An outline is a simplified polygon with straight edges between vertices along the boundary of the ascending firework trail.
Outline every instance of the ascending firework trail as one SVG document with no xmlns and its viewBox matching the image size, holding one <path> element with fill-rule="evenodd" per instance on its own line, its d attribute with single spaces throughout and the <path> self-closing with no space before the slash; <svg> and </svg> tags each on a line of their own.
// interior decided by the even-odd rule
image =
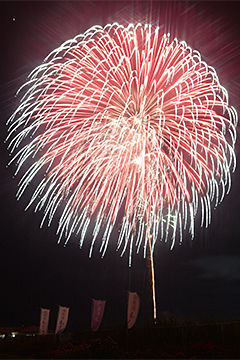
<svg viewBox="0 0 240 360">
<path fill-rule="evenodd" d="M 59 208 L 60 213 L 57 234 L 67 243 L 72 234 L 78 235 L 81 248 L 88 231 L 92 236 L 89 255 L 91 256 L 95 242 L 100 239 L 100 251 L 104 257 L 113 230 L 120 222 L 117 246 L 124 253 L 128 247 L 130 265 L 133 251 L 138 251 L 143 246 L 145 257 L 148 247 L 152 258 L 156 241 L 171 239 L 171 249 L 176 240 L 182 242 L 182 231 L 187 228 L 194 237 L 194 220 L 199 210 L 202 214 L 201 225 L 209 226 L 211 218 L 211 203 L 216 208 L 230 188 L 230 174 L 235 168 L 234 144 L 236 139 L 237 114 L 235 108 L 228 106 L 228 95 L 226 89 L 220 85 L 216 71 L 202 60 L 198 51 L 194 51 L 184 42 L 159 33 L 160 29 L 150 25 L 130 24 L 127 28 L 115 23 L 105 27 L 95 26 L 63 44 L 48 55 L 42 64 L 33 70 L 25 84 L 20 88 L 19 93 L 23 93 L 20 104 L 9 120 L 9 148 L 17 165 L 16 174 L 21 173 L 17 197 L 20 198 L 29 184 L 34 182 L 34 188 L 28 207 L 34 203 L 36 210 L 44 210 L 43 223 L 47 218 L 50 225 Z"/>
</svg>

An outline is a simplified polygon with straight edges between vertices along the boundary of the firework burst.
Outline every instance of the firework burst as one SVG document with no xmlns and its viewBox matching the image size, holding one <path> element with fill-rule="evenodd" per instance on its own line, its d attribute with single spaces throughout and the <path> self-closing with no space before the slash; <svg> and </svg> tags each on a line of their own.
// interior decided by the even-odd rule
<svg viewBox="0 0 240 360">
<path fill-rule="evenodd" d="M 91 256 L 95 240 L 101 235 L 100 250 L 104 256 L 113 229 L 120 225 L 117 246 L 123 253 L 129 247 L 130 261 L 133 248 L 138 252 L 143 245 L 145 255 L 149 242 L 152 253 L 157 239 L 166 241 L 169 237 L 173 248 L 176 239 L 182 240 L 182 231 L 187 228 L 194 237 L 194 221 L 198 212 L 202 213 L 201 225 L 208 226 L 211 219 L 211 206 L 216 207 L 230 188 L 230 174 L 235 168 L 234 144 L 236 139 L 237 114 L 235 108 L 228 106 L 228 92 L 220 85 L 216 71 L 202 60 L 198 51 L 194 51 L 183 41 L 171 39 L 169 35 L 161 35 L 158 27 L 153 29 L 150 25 L 130 24 L 127 28 L 115 23 L 105 27 L 95 26 L 65 43 L 49 54 L 42 64 L 33 71 L 19 92 L 24 92 L 19 106 L 9 120 L 9 147 L 13 155 L 12 161 L 17 163 L 16 175 L 22 168 L 26 169 L 21 176 L 17 197 L 20 198 L 33 179 L 37 184 L 34 188 L 28 207 L 34 204 L 37 210 L 44 210 L 43 223 L 47 218 L 49 225 L 61 206 L 57 234 L 67 243 L 72 234 L 78 235 L 81 247 L 89 227 L 92 235 L 90 250 Z"/>
</svg>

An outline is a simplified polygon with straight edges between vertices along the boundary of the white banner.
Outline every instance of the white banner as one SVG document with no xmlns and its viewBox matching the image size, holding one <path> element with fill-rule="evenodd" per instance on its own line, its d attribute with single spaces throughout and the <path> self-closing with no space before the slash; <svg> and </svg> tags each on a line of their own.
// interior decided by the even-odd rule
<svg viewBox="0 0 240 360">
<path fill-rule="evenodd" d="M 102 320 L 105 307 L 105 305 L 106 301 L 96 300 L 93 299 L 93 304 L 92 319 L 91 328 L 94 332 L 98 330 Z"/>
<path fill-rule="evenodd" d="M 129 292 L 128 301 L 128 329 L 130 329 L 135 323 L 138 315 L 140 304 L 140 300 L 138 294 L 135 292 Z"/>
<path fill-rule="evenodd" d="M 59 310 L 57 323 L 55 331 L 55 334 L 60 334 L 65 328 L 67 324 L 69 311 L 69 308 L 59 306 Z"/>
<path fill-rule="evenodd" d="M 48 327 L 49 319 L 50 310 L 46 309 L 42 309 L 41 307 L 40 327 L 39 328 L 39 335 L 46 335 L 48 331 Z"/>
</svg>

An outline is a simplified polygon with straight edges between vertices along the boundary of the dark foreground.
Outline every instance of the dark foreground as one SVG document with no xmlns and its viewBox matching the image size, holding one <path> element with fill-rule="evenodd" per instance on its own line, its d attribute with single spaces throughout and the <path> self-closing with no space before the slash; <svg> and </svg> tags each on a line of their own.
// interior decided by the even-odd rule
<svg viewBox="0 0 240 360">
<path fill-rule="evenodd" d="M 182 359 L 236 359 L 240 358 L 240 345 L 225 346 L 211 342 L 207 343 L 200 342 L 196 343 L 189 342 L 184 345 L 176 344 L 168 344 L 164 343 L 159 346 L 152 346 L 143 350 L 130 350 L 124 349 L 115 341 L 109 337 L 103 339 L 96 338 L 87 342 L 79 343 L 78 341 L 68 342 L 64 344 L 57 343 L 45 339 L 41 339 L 37 342 L 33 344 L 24 343 L 18 340 L 11 342 L 0 342 L 0 358 L 3 359 L 96 359 Z"/>
<path fill-rule="evenodd" d="M 187 321 L 180 323 L 173 318 L 166 322 L 159 322 L 156 324 L 147 324 L 141 328 L 134 327 L 128 331 L 124 326 L 112 328 L 101 329 L 95 333 L 88 330 L 69 333 L 65 332 L 59 335 L 54 335 L 53 331 L 45 336 L 40 336 L 36 333 L 28 333 L 24 334 L 18 333 L 14 335 L 10 333 L 0 339 L 0 359 L 240 359 L 240 320 L 229 322 L 201 321 L 203 322 Z"/>
</svg>

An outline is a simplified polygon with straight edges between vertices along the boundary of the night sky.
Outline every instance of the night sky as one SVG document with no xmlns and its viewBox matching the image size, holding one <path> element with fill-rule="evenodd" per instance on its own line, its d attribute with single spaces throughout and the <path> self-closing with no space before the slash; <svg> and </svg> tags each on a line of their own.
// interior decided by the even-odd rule
<svg viewBox="0 0 240 360">
<path fill-rule="evenodd" d="M 15 97 L 16 90 L 23 84 L 31 70 L 41 63 L 46 55 L 65 41 L 85 31 L 95 24 L 103 25 L 116 21 L 125 25 L 131 22 L 150 22 L 161 25 L 172 34 L 185 41 L 193 48 L 199 51 L 206 62 L 215 67 L 221 83 L 229 92 L 230 102 L 240 114 L 239 96 L 240 92 L 240 2 L 200 2 L 124 1 L 45 1 L 0 1 L 1 46 L 0 125 L 0 202 L 1 206 L 0 229 L 1 249 L 0 253 L 1 275 L 1 291 L 0 326 L 39 325 L 40 307 L 51 309 L 50 318 L 50 328 L 55 329 L 58 305 L 70 307 L 68 330 L 89 328 L 91 319 L 91 298 L 107 300 L 102 326 L 125 324 L 127 311 L 127 290 L 138 292 L 141 300 L 138 325 L 152 319 L 152 304 L 146 259 L 141 254 L 134 254 L 132 268 L 128 268 L 128 253 L 122 257 L 115 250 L 115 240 L 113 239 L 104 258 L 95 250 L 92 259 L 88 258 L 89 244 L 86 240 L 83 249 L 79 249 L 77 238 L 72 238 L 66 247 L 57 244 L 56 228 L 57 222 L 50 227 L 39 228 L 42 216 L 42 212 L 34 213 L 32 208 L 24 212 L 27 201 L 24 195 L 18 202 L 15 196 L 17 189 L 18 178 L 13 178 L 14 166 L 6 167 L 9 160 L 7 145 L 3 142 L 7 135 L 6 121 L 17 106 L 19 99 Z M 232 185 L 230 193 L 212 214 L 212 223 L 208 229 L 201 229 L 196 221 L 195 238 L 193 242 L 186 233 L 182 246 L 176 244 L 174 250 L 170 251 L 171 242 L 157 244 L 154 257 L 155 265 L 157 309 L 158 315 L 168 312 L 177 317 L 202 316 L 229 319 L 240 316 L 240 172 L 240 165 L 232 177 Z M 238 138 L 236 149 L 238 164 L 240 151 Z"/>
</svg>

